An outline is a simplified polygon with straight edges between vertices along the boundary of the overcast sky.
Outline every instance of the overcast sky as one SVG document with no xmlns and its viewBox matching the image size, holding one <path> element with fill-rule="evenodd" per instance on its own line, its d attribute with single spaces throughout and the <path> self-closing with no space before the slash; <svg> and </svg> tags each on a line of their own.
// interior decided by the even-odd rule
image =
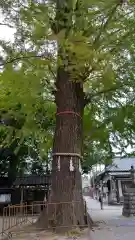
<svg viewBox="0 0 135 240">
<path fill-rule="evenodd" d="M 4 26 L 0 26 L 0 40 L 4 40 L 5 39 L 7 41 L 11 40 L 9 41 L 13 40 L 13 38 L 14 30 L 10 28 Z"/>
<path fill-rule="evenodd" d="M 13 34 L 14 36 L 15 29 L 10 28 L 5 26 L 0 25 L 0 40 L 4 40 L 5 39 L 7 41 L 13 41 Z M 0 23 L 4 22 L 3 21 L 2 15 L 0 12 Z"/>
</svg>

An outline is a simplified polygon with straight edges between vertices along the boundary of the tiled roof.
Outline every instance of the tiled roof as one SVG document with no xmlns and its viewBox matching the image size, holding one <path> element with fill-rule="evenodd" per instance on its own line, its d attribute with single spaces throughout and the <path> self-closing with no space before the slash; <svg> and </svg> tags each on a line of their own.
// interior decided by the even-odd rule
<svg viewBox="0 0 135 240">
<path fill-rule="evenodd" d="M 130 175 L 130 172 L 109 172 L 109 175 L 112 176 L 125 176 L 125 177 Z"/>
<path fill-rule="evenodd" d="M 134 166 L 135 169 L 135 157 L 127 157 L 119 158 L 121 157 L 117 157 L 112 160 L 112 164 L 109 165 L 105 168 L 107 169 L 105 169 L 98 174 L 97 175 L 97 176 L 101 176 L 102 175 L 106 172 L 123 172 L 123 175 L 125 171 L 126 172 L 130 171 L 132 165 L 133 166 Z"/>
<path fill-rule="evenodd" d="M 119 158 L 121 157 L 117 157 L 113 159 L 112 164 L 107 167 L 106 170 L 111 171 L 111 172 L 114 171 L 130 171 L 132 165 L 133 166 L 134 166 L 135 169 L 135 157 L 127 157 Z"/>
<path fill-rule="evenodd" d="M 44 175 L 40 176 L 36 175 L 27 175 L 29 176 L 17 177 L 13 184 L 13 186 L 32 186 L 41 185 L 45 186 L 46 185 L 50 185 L 50 175 Z"/>
</svg>

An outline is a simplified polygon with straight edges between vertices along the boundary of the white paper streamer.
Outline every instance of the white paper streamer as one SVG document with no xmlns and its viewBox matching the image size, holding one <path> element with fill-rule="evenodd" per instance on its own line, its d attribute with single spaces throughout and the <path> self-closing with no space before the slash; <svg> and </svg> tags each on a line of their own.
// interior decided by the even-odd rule
<svg viewBox="0 0 135 240">
<path fill-rule="evenodd" d="M 57 164 L 58 168 L 58 171 L 60 171 L 60 155 L 58 158 L 58 166 Z"/>
<path fill-rule="evenodd" d="M 74 171 L 74 169 L 72 157 L 71 156 L 70 163 L 70 171 Z"/>
<path fill-rule="evenodd" d="M 82 172 L 81 162 L 79 158 L 79 171 Z"/>
</svg>

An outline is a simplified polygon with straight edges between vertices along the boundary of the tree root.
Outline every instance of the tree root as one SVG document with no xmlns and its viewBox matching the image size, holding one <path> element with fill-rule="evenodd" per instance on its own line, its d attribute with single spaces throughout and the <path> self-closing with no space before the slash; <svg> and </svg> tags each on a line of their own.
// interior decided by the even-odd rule
<svg viewBox="0 0 135 240">
<path fill-rule="evenodd" d="M 84 218 L 84 223 L 82 226 L 77 220 L 77 216 L 74 216 L 74 221 L 73 225 L 69 224 L 65 224 L 65 226 L 58 224 L 58 215 L 57 216 L 57 223 L 54 216 L 54 212 L 53 205 L 50 210 L 52 211 L 48 211 L 47 207 L 46 209 L 45 207 L 39 218 L 35 224 L 35 227 L 40 229 L 49 230 L 53 232 L 61 233 L 70 232 L 71 232 L 77 229 L 77 231 L 84 230 L 82 229 L 87 228 L 92 229 L 94 222 L 93 221 L 89 215 L 85 213 Z M 61 219 L 60 221 L 59 223 L 61 223 Z M 68 218 L 67 221 L 69 220 Z M 61 218 L 61 214 L 60 217 Z M 56 212 L 56 209 L 55 210 Z"/>
</svg>

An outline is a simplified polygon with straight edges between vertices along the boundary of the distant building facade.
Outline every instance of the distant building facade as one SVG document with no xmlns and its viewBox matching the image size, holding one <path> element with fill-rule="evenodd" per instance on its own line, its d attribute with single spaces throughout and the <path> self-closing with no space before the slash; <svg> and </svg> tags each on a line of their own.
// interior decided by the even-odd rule
<svg viewBox="0 0 135 240">
<path fill-rule="evenodd" d="M 135 157 L 126 157 L 120 158 L 122 157 L 117 157 L 112 160 L 112 164 L 109 165 L 104 168 L 105 169 L 98 174 L 97 175 L 95 181 L 98 186 L 101 180 L 103 184 L 103 190 L 107 198 L 109 204 L 122 203 L 123 203 L 123 194 L 126 190 L 131 184 L 132 183 L 131 174 L 131 167 L 132 165 L 135 169 Z"/>
</svg>

